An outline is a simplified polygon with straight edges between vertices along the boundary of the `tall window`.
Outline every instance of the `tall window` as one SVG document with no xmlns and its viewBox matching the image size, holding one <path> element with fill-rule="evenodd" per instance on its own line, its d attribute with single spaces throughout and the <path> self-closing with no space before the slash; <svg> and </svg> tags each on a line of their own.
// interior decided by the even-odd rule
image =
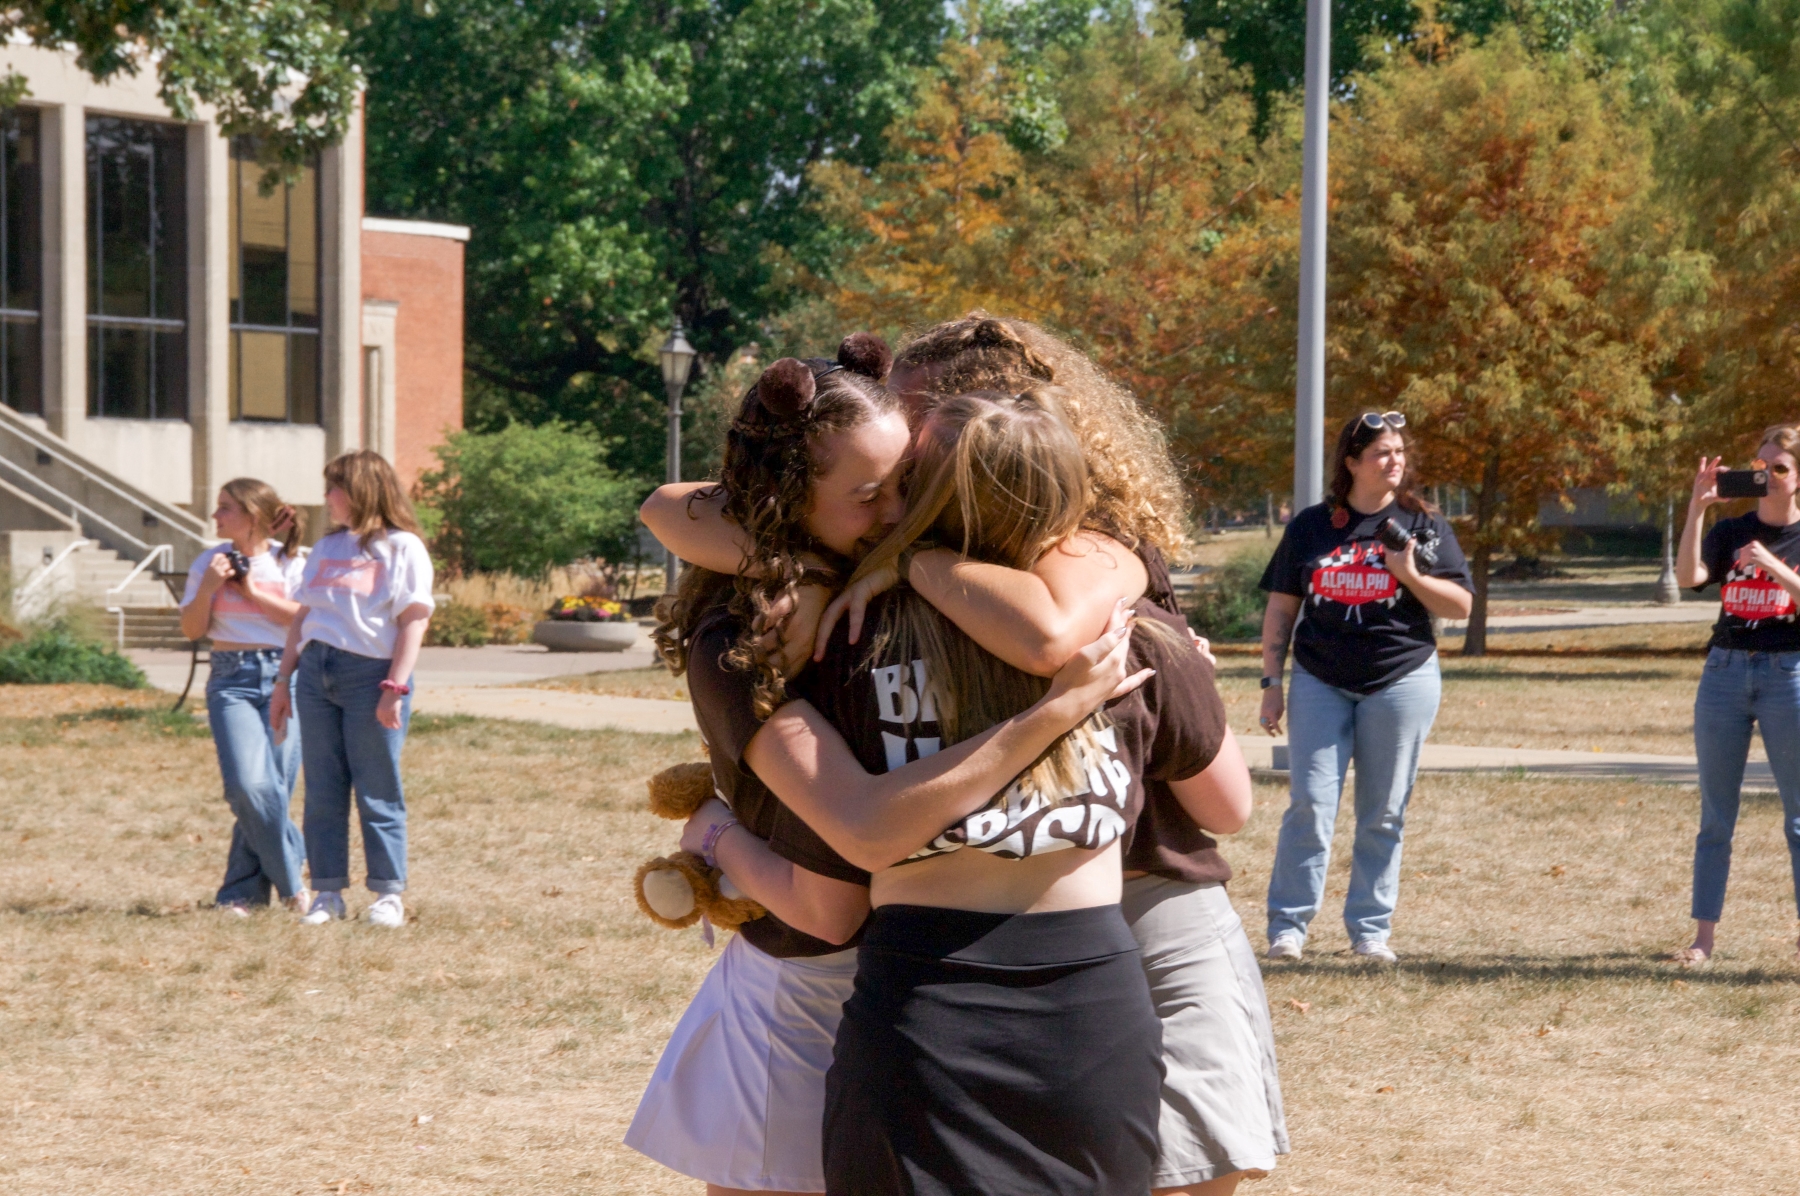
<svg viewBox="0 0 1800 1196">
<path fill-rule="evenodd" d="M 231 418 L 311 424 L 319 421 L 320 334 L 319 185 L 316 167 L 309 163 L 292 182 L 265 192 L 262 186 L 263 168 L 257 164 L 254 141 L 237 139 L 232 148 L 230 184 Z"/>
<path fill-rule="evenodd" d="M 188 416 L 185 127 L 178 125 L 89 116 L 86 123 L 88 196 L 87 200 L 89 413 L 95 416 L 153 419 L 184 419 Z"/>
<path fill-rule="evenodd" d="M 40 115 L 33 109 L 15 108 L 0 117 L 0 401 L 20 412 L 41 414 L 41 220 L 38 140 Z"/>
</svg>

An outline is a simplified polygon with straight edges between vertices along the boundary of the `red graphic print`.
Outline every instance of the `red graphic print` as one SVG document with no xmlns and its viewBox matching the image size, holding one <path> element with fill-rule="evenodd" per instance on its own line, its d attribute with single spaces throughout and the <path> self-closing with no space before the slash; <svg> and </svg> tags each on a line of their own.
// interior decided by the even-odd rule
<svg viewBox="0 0 1800 1196">
<path fill-rule="evenodd" d="M 1772 618 L 1793 619 L 1796 607 L 1790 594 L 1767 576 L 1760 568 L 1746 578 L 1727 581 L 1721 591 L 1722 606 L 1726 613 L 1749 622 Z"/>
<path fill-rule="evenodd" d="M 1398 581 L 1384 566 L 1385 548 L 1377 542 L 1365 542 L 1347 545 L 1323 559 L 1312 575 L 1310 589 L 1313 597 L 1353 607 L 1374 601 L 1390 602 L 1396 598 Z"/>
</svg>

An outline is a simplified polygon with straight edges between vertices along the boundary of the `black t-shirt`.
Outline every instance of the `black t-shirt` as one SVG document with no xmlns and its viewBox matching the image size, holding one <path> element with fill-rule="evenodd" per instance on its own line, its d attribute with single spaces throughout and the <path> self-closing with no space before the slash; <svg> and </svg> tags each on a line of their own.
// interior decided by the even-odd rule
<svg viewBox="0 0 1800 1196">
<path fill-rule="evenodd" d="M 1368 516 L 1325 502 L 1302 510 L 1289 524 L 1259 584 L 1264 591 L 1303 598 L 1294 640 L 1295 663 L 1326 684 L 1360 694 L 1373 694 L 1424 664 L 1437 649 L 1430 615 L 1419 599 L 1385 568 L 1386 549 L 1374 531 L 1387 517 L 1414 534 L 1436 534 L 1437 566 L 1420 571 L 1473 590 L 1467 562 L 1448 523 L 1436 514 L 1404 511 L 1396 503 Z"/>
<path fill-rule="evenodd" d="M 1081 793 L 1047 794 L 1014 783 L 977 811 L 957 821 L 908 859 L 917 860 L 965 848 L 985 850 L 1010 859 L 1070 848 L 1100 849 L 1123 839 L 1129 853 L 1146 809 L 1145 777 L 1166 781 L 1202 772 L 1216 754 L 1226 725 L 1223 711 L 1204 661 L 1185 640 L 1173 647 L 1142 633 L 1133 637 L 1131 668 L 1153 667 L 1159 671 L 1145 686 L 1106 705 L 1110 724 L 1096 734 Z M 848 645 L 846 626 L 836 627 L 824 660 L 798 679 L 797 695 L 807 698 L 839 731 L 868 772 L 881 773 L 936 753 L 944 745 L 923 662 L 871 658 L 875 636 L 865 633 L 862 645 Z M 1209 879 L 1226 867 L 1207 841 L 1186 843 Z M 887 607 L 904 592 L 896 589 L 870 603 L 866 627 L 878 627 Z M 1170 865 L 1153 842 L 1143 846 L 1147 861 L 1126 866 L 1161 871 Z M 1155 604 L 1143 599 L 1137 609 L 1155 618 Z"/>
<path fill-rule="evenodd" d="M 775 853 L 808 870 L 830 878 L 867 886 L 870 875 L 842 858 L 797 817 L 760 781 L 744 762 L 744 751 L 762 725 L 753 708 L 754 675 L 726 666 L 722 658 L 739 636 L 740 623 L 722 606 L 702 617 L 689 646 L 687 674 L 689 689 L 700 732 L 708 747 L 716 787 L 742 825 L 767 842 Z M 795 929 L 771 913 L 742 926 L 740 932 L 752 945 L 778 958 L 817 956 L 844 950 L 860 941 L 861 929 L 848 943 L 832 944 Z"/>
<path fill-rule="evenodd" d="M 1800 652 L 1800 623 L 1796 619 L 1796 606 L 1792 596 L 1761 569 L 1753 565 L 1739 566 L 1736 559 L 1741 548 L 1754 541 L 1761 541 L 1774 555 L 1791 566 L 1800 568 L 1800 522 L 1777 528 L 1763 523 L 1754 510 L 1741 516 L 1720 520 L 1706 535 L 1701 546 L 1701 561 L 1708 571 L 1708 585 L 1719 584 L 1722 609 L 1710 642 L 1713 647 L 1760 652 Z"/>
</svg>

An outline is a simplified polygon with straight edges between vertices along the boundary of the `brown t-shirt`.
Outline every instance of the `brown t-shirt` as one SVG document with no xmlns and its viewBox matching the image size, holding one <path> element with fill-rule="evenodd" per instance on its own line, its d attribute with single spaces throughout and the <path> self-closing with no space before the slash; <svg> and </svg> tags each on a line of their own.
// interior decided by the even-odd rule
<svg viewBox="0 0 1800 1196">
<path fill-rule="evenodd" d="M 744 751 L 764 722 L 756 717 L 752 698 L 755 679 L 751 673 L 727 667 L 722 658 L 738 637 L 740 625 L 722 605 L 703 617 L 689 645 L 687 678 L 696 720 L 709 749 L 716 789 L 745 828 L 768 842 L 773 852 L 808 870 L 830 878 L 867 886 L 870 874 L 845 861 L 796 816 L 758 779 L 744 761 Z M 793 928 L 771 913 L 743 925 L 739 931 L 752 945 L 777 958 L 817 956 L 848 949 L 860 940 L 861 930 L 848 943 L 832 944 Z"/>
<path fill-rule="evenodd" d="M 1072 847 L 1101 848 L 1122 840 L 1128 851 L 1146 807 L 1145 781 L 1185 778 L 1203 770 L 1216 754 L 1224 729 L 1223 711 L 1204 661 L 1184 642 L 1178 648 L 1142 634 L 1133 637 L 1132 668 L 1153 667 L 1158 672 L 1146 685 L 1106 706 L 1111 725 L 1096 734 L 1081 792 L 1048 794 L 1013 784 L 976 812 L 959 820 L 909 858 L 918 859 L 970 847 L 1014 859 Z M 860 647 L 847 644 L 847 628 L 839 624 L 823 661 L 798 680 L 797 694 L 808 699 L 838 729 L 868 772 L 884 772 L 939 751 L 943 742 L 922 661 L 872 659 L 872 635 Z M 877 626 L 892 595 L 885 595 L 870 606 L 868 626 Z M 1137 605 L 1141 613 L 1171 621 L 1145 600 Z M 1165 861 L 1126 865 L 1166 870 Z"/>
<path fill-rule="evenodd" d="M 1152 775 L 1146 778 L 1144 806 L 1125 848 L 1123 868 L 1192 883 L 1225 883 L 1233 873 L 1214 840 L 1195 823 L 1169 787 L 1168 782 L 1189 779 L 1210 765 L 1229 731 L 1212 664 L 1196 651 L 1188 651 L 1182 659 L 1167 665 L 1177 678 L 1158 696 L 1159 732 L 1169 738 L 1152 749 Z M 1155 618 L 1187 638 L 1188 623 L 1148 595 L 1136 607 L 1141 618 Z M 1151 546 L 1166 585 L 1168 576 L 1159 553 Z M 1156 767 L 1169 758 L 1183 762 L 1179 767 Z M 1185 767 L 1202 755 L 1205 761 L 1196 767 Z"/>
</svg>

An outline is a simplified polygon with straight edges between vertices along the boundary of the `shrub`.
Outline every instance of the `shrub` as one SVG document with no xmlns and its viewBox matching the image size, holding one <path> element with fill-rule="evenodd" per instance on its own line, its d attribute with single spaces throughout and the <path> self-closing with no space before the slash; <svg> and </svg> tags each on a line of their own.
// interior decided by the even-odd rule
<svg viewBox="0 0 1800 1196">
<path fill-rule="evenodd" d="M 460 571 L 505 571 L 531 577 L 591 554 L 619 559 L 628 556 L 642 484 L 617 474 L 603 462 L 604 443 L 593 429 L 554 421 L 540 426 L 514 424 L 494 433 L 457 432 L 435 450 L 442 467 L 420 478 L 421 502 L 442 517 L 434 547 L 440 556 Z"/>
<path fill-rule="evenodd" d="M 536 612 L 523 606 L 504 602 L 491 602 L 482 605 L 481 609 L 486 619 L 489 641 L 498 644 L 515 644 L 528 642 L 537 618 Z"/>
<path fill-rule="evenodd" d="M 1259 638 L 1267 595 L 1257 587 L 1268 560 L 1268 553 L 1255 549 L 1241 551 L 1203 577 L 1196 599 L 1190 611 L 1190 624 L 1202 635 L 1217 641 L 1250 640 Z"/>
<path fill-rule="evenodd" d="M 450 602 L 436 608 L 428 627 L 425 643 L 432 646 L 469 647 L 486 645 L 490 640 L 487 616 L 481 608 Z"/>
<path fill-rule="evenodd" d="M 106 684 L 128 689 L 139 689 L 147 686 L 146 677 L 130 660 L 104 645 L 80 636 L 62 622 L 47 625 L 28 637 L 0 648 L 0 684 Z"/>
</svg>

